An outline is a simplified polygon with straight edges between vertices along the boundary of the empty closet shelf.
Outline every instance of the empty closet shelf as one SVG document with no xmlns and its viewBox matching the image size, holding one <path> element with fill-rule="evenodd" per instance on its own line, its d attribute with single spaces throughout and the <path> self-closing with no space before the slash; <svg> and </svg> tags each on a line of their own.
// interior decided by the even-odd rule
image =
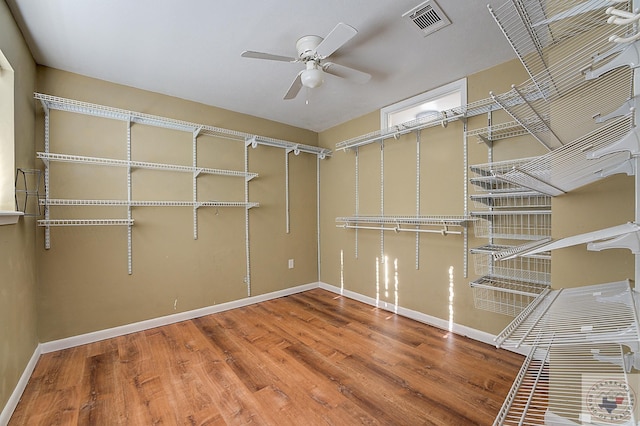
<svg viewBox="0 0 640 426">
<path fill-rule="evenodd" d="M 519 240 L 539 240 L 550 237 L 551 233 L 551 210 L 524 210 L 512 211 L 494 210 L 496 211 L 475 212 L 471 212 L 472 217 L 480 218 L 474 224 L 474 228 L 475 236 L 479 238 L 495 238 Z"/>
<path fill-rule="evenodd" d="M 39 201 L 41 205 L 52 206 L 114 206 L 137 207 L 227 207 L 243 207 L 248 208 L 259 207 L 259 203 L 253 202 L 217 201 L 204 201 L 200 202 L 186 201 L 153 201 L 141 200 L 137 201 L 117 200 L 84 200 L 62 199 L 43 199 Z"/>
<path fill-rule="evenodd" d="M 290 149 L 317 155 L 324 158 L 331 155 L 331 150 L 324 148 L 271 138 L 259 136 L 228 129 L 152 115 L 95 104 L 38 93 L 33 96 L 42 103 L 44 110 L 58 110 L 87 115 L 122 121 L 188 132 L 198 135 L 205 135 L 240 141 L 249 141 L 253 147 L 264 145 L 286 149 Z"/>
<path fill-rule="evenodd" d="M 51 227 L 56 226 L 124 226 L 129 226 L 134 224 L 134 219 L 49 219 L 47 220 L 38 220 L 38 225 L 41 226 Z"/>
<path fill-rule="evenodd" d="M 631 408 L 637 383 L 630 381 L 624 367 L 624 358 L 628 348 L 612 343 L 582 343 L 574 345 L 559 347 L 550 345 L 534 347 L 525 360 L 495 420 L 494 425 L 567 425 L 599 424 L 597 414 L 606 412 L 597 404 L 606 404 L 609 396 L 619 409 L 614 414 L 627 413 L 630 422 L 616 422 L 615 424 L 636 424 Z"/>
<path fill-rule="evenodd" d="M 512 251 L 515 246 L 489 244 L 484 246 L 476 248 L 472 248 L 470 252 L 473 256 L 473 261 L 476 274 L 482 276 L 489 276 L 499 278 L 519 280 L 530 283 L 549 285 L 551 281 L 551 257 L 549 253 L 543 253 L 536 255 L 519 257 L 504 259 L 496 259 L 496 254 Z"/>
<path fill-rule="evenodd" d="M 485 276 L 470 283 L 473 294 L 475 308 L 510 316 L 514 317 L 518 315 L 525 309 L 541 294 L 548 291 L 548 285 L 535 283 L 509 278 L 490 276 Z"/>
<path fill-rule="evenodd" d="M 542 207 L 551 208 L 551 196 L 534 191 L 519 191 L 517 192 L 503 192 L 471 195 L 470 198 L 478 208 L 488 207 L 495 208 L 525 208 Z"/>
<path fill-rule="evenodd" d="M 557 249 L 569 247 L 581 244 L 588 244 L 588 250 L 597 251 L 608 248 L 627 248 L 636 253 L 640 252 L 639 237 L 640 225 L 630 222 L 625 224 L 573 236 L 549 242 L 541 246 L 535 247 L 530 250 L 523 250 L 521 254 L 535 255 L 539 253 Z"/>
<path fill-rule="evenodd" d="M 552 291 L 538 298 L 507 326 L 496 338 L 497 346 L 509 347 L 553 345 L 557 346 L 590 343 L 596 344 L 605 343 L 621 343 L 628 342 L 637 345 L 640 338 L 634 296 L 628 280 L 617 282 L 557 290 Z"/>
<path fill-rule="evenodd" d="M 478 138 L 479 142 L 490 143 L 494 141 L 530 134 L 522 125 L 515 121 L 511 121 L 511 122 L 496 124 L 486 127 L 467 131 L 466 133 L 467 137 L 472 137 L 474 136 Z"/>
<path fill-rule="evenodd" d="M 537 156 L 535 157 L 530 157 L 504 161 L 472 165 L 469 167 L 471 172 L 476 174 L 479 176 L 494 176 L 495 174 L 507 172 L 517 167 L 530 162 L 538 158 Z"/>
<path fill-rule="evenodd" d="M 37 156 L 48 166 L 50 162 L 65 162 L 81 164 L 97 165 L 146 169 L 168 171 L 184 172 L 200 174 L 207 174 L 228 176 L 245 177 L 248 181 L 257 176 L 257 173 L 247 173 L 240 171 L 218 169 L 157 163 L 137 161 L 133 161 L 105 158 L 52 153 L 38 152 Z"/>
<path fill-rule="evenodd" d="M 627 115 L 615 120 L 570 143 L 522 165 L 518 166 L 507 172 L 494 174 L 495 178 L 509 183 L 513 185 L 518 185 L 553 196 L 560 195 L 616 173 L 634 174 L 633 166 L 629 163 L 630 156 L 629 152 L 619 152 L 593 159 L 588 158 L 588 153 L 610 145 L 625 137 L 631 131 L 631 118 Z"/>
</svg>

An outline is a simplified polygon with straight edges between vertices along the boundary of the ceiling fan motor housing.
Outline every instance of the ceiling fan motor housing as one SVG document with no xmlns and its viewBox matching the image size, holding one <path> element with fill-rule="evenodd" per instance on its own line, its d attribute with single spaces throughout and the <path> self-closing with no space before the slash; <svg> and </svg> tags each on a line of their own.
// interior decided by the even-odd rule
<svg viewBox="0 0 640 426">
<path fill-rule="evenodd" d="M 304 61 L 316 59 L 316 49 L 323 40 L 323 38 L 318 36 L 312 35 L 308 35 L 304 36 L 297 40 L 296 44 L 296 48 L 298 53 L 299 58 Z"/>
</svg>

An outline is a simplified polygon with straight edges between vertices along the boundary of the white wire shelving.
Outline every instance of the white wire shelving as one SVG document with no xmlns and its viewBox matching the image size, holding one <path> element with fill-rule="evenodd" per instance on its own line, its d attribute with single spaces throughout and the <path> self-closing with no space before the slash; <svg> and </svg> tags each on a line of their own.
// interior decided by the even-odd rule
<svg viewBox="0 0 640 426">
<path fill-rule="evenodd" d="M 504 182 L 508 186 L 526 188 L 552 197 L 558 196 L 614 174 L 635 175 L 640 147 L 637 129 L 635 71 L 640 58 L 638 24 L 637 3 L 617 0 L 556 0 L 544 2 L 510 0 L 490 11 L 529 74 L 530 80 L 495 98 L 518 123 L 540 118 L 547 126 L 531 130 L 535 137 L 549 149 L 549 153 L 509 169 L 493 170 L 482 176 Z M 582 287 L 543 291 L 495 338 L 498 346 L 515 349 L 527 347 L 530 351 L 493 425 L 551 424 L 556 425 L 600 424 L 638 424 L 638 411 L 633 394 L 639 390 L 640 350 L 637 293 L 632 290 L 628 280 Z M 640 255 L 640 233 L 635 222 L 553 241 L 549 237 L 493 252 L 493 263 L 516 261 L 572 245 L 587 243 L 588 249 L 627 248 Z M 640 264 L 636 256 L 636 278 Z M 636 174 L 636 192 L 639 182 Z"/>
<path fill-rule="evenodd" d="M 512 348 L 529 347 L 530 351 L 493 425 L 530 424 L 592 424 L 605 419 L 602 411 L 588 405 L 589 398 L 597 404 L 606 402 L 601 395 L 609 395 L 610 389 L 590 396 L 595 386 L 616 384 L 618 394 L 621 388 L 634 393 L 638 391 L 640 362 L 640 337 L 636 295 L 628 280 L 617 282 L 543 292 L 495 338 L 499 347 Z M 629 410 L 617 410 L 616 416 L 627 416 L 621 424 L 636 425 L 637 409 L 630 404 L 634 395 L 628 394 L 626 400 Z M 619 399 L 618 404 L 610 407 L 618 409 L 626 399 Z"/>
<path fill-rule="evenodd" d="M 400 232 L 435 233 L 443 235 L 458 235 L 462 234 L 462 230 L 452 230 L 448 228 L 455 227 L 462 228 L 475 221 L 474 218 L 462 216 L 353 216 L 349 217 L 336 217 L 337 228 L 354 229 L 364 229 Z M 434 227 L 440 229 L 429 229 L 429 227 Z"/>
<path fill-rule="evenodd" d="M 480 128 L 466 131 L 467 137 L 476 137 L 478 141 L 490 145 L 495 141 L 512 138 L 529 134 L 528 130 L 515 120 L 510 122 L 495 124 L 482 128 Z"/>
<path fill-rule="evenodd" d="M 539 295 L 548 290 L 548 285 L 508 278 L 487 275 L 470 283 L 473 294 L 475 308 L 514 317 L 518 315 L 538 297 Z"/>
<path fill-rule="evenodd" d="M 45 110 L 57 110 L 75 113 L 152 126 L 218 137 L 240 141 L 250 141 L 253 148 L 262 145 L 294 150 L 300 152 L 318 155 L 319 157 L 324 158 L 331 156 L 331 150 L 324 148 L 252 134 L 201 124 L 117 108 L 39 93 L 35 93 L 35 99 L 40 100 Z"/>
<path fill-rule="evenodd" d="M 93 157 L 74 155 L 53 153 L 37 152 L 37 158 L 41 159 L 48 167 L 50 162 L 63 162 L 81 164 L 106 166 L 121 167 L 126 167 L 155 170 L 194 173 L 198 175 L 203 174 L 226 176 L 245 177 L 248 181 L 258 176 L 258 173 L 247 173 L 241 171 L 207 168 L 189 166 L 147 162 L 137 161 L 122 160 L 107 158 Z"/>
<path fill-rule="evenodd" d="M 483 276 L 489 275 L 500 278 L 510 278 L 537 284 L 542 284 L 549 286 L 551 282 L 551 256 L 550 252 L 543 252 L 526 256 L 520 256 L 513 258 L 500 258 L 500 254 L 513 248 L 513 246 L 497 244 L 487 244 L 487 245 L 471 249 L 470 251 L 474 259 L 475 274 Z"/>
<path fill-rule="evenodd" d="M 440 112 L 433 112 L 426 114 L 420 118 L 406 122 L 388 129 L 375 131 L 340 142 L 335 145 L 335 149 L 343 151 L 352 150 L 366 145 L 383 141 L 387 139 L 396 139 L 405 134 L 436 126 L 447 126 L 448 122 L 486 113 L 497 108 L 494 101 L 490 99 L 483 99 L 455 108 Z"/>
<path fill-rule="evenodd" d="M 494 426 L 503 425 L 561 425 L 565 426 L 614 424 L 637 425 L 638 415 L 635 400 L 637 385 L 636 373 L 630 374 L 625 370 L 623 361 L 628 354 L 628 347 L 614 343 L 581 343 L 561 347 L 540 345 L 533 348 L 525 360 L 499 413 L 494 422 Z M 607 411 L 603 409 L 609 396 L 614 403 L 609 405 L 612 415 L 606 419 Z"/>
<path fill-rule="evenodd" d="M 582 344 L 586 342 L 603 343 L 620 343 L 627 342 L 637 344 L 640 340 L 640 334 L 634 296 L 628 280 L 623 281 L 573 288 L 554 290 L 537 299 L 535 303 L 512 321 L 495 339 L 498 347 L 515 348 L 523 346 L 540 346 L 551 345 L 556 346 Z"/>
<path fill-rule="evenodd" d="M 259 207 L 259 203 L 249 201 L 248 183 L 259 175 L 248 170 L 248 147 L 255 148 L 261 145 L 284 149 L 286 155 L 305 153 L 316 155 L 319 160 L 331 156 L 331 150 L 319 147 L 287 141 L 185 121 L 37 93 L 33 96 L 41 102 L 45 115 L 45 150 L 36 154 L 45 163 L 44 178 L 44 197 L 36 204 L 44 206 L 44 219 L 37 221 L 38 225 L 45 228 L 45 249 L 51 248 L 51 227 L 116 225 L 127 227 L 128 274 L 132 274 L 132 227 L 134 223 L 132 215 L 132 208 L 145 207 L 188 207 L 193 209 L 193 231 L 194 239 L 198 239 L 198 210 L 203 207 L 226 208 L 245 208 L 245 240 L 247 272 L 244 281 L 247 286 L 247 293 L 251 296 L 249 242 L 249 209 Z M 121 121 L 128 123 L 126 137 L 127 159 L 103 158 L 50 152 L 50 110 L 57 110 L 65 112 Z M 54 161 L 82 165 L 121 167 L 127 172 L 127 199 L 81 199 L 51 198 L 50 181 L 51 165 Z M 187 132 L 192 135 L 192 165 L 165 164 L 135 160 L 131 158 L 131 127 L 132 123 Z M 168 172 L 190 173 L 193 178 L 193 186 L 190 200 L 133 200 L 132 195 L 132 172 L 135 168 Z M 200 166 L 197 154 L 198 138 L 203 135 L 244 142 L 244 171 L 218 169 Z M 200 199 L 198 191 L 198 178 L 204 175 L 214 175 L 240 178 L 244 180 L 244 201 L 224 201 L 212 199 Z M 64 219 L 51 217 L 51 207 L 71 207 L 73 206 L 127 207 L 126 218 L 104 219 Z M 287 232 L 288 230 L 288 205 L 287 207 Z M 289 188 L 286 184 L 287 198 Z"/>
</svg>

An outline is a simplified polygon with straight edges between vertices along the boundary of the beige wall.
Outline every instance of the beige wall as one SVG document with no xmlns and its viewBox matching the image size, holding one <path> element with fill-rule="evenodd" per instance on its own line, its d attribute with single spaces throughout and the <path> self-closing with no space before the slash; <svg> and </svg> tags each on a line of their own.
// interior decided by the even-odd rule
<svg viewBox="0 0 640 426">
<path fill-rule="evenodd" d="M 35 289 L 36 283 L 35 260 L 35 227 L 33 218 L 23 218 L 15 225 L 0 226 L 0 411 L 5 405 L 34 351 L 37 345 Z M 0 48 L 15 70 L 15 166 L 23 168 L 33 168 L 35 155 L 33 147 L 34 133 L 34 110 L 33 93 L 35 81 L 35 64 L 5 2 L 0 2 Z"/>
<path fill-rule="evenodd" d="M 201 208 L 198 212 L 198 240 L 193 239 L 193 212 L 191 207 L 133 207 L 132 254 L 133 275 L 127 274 L 127 235 L 125 227 L 69 227 L 51 229 L 51 250 L 44 250 L 43 230 L 39 228 L 37 246 L 40 282 L 38 295 L 40 341 L 48 341 L 247 297 L 245 254 L 245 216 L 243 208 Z M 285 150 L 278 148 L 259 146 L 249 150 L 249 170 L 260 175 L 249 183 L 249 198 L 261 206 L 250 210 L 251 295 L 257 295 L 317 281 L 316 210 L 316 156 L 308 154 L 289 155 L 291 232 L 287 235 L 285 224 Z M 38 91 L 53 95 L 313 145 L 317 144 L 316 133 L 199 104 L 42 67 L 38 71 Z M 123 122 L 57 111 L 51 113 L 50 152 L 122 159 L 126 159 L 126 126 Z M 56 198 L 87 199 L 126 199 L 126 169 L 61 163 L 51 163 L 51 197 Z M 132 124 L 132 160 L 172 164 L 192 165 L 192 135 L 188 133 Z M 132 195 L 134 200 L 192 200 L 192 174 L 134 169 L 132 173 Z M 244 171 L 244 143 L 201 135 L 198 139 L 198 166 Z M 244 178 L 203 175 L 198 178 L 198 200 L 244 201 Z M 126 218 L 126 209 L 115 207 L 52 207 L 51 218 Z M 43 112 L 39 110 L 36 130 L 38 151 L 43 149 Z M 288 259 L 295 259 L 295 269 L 288 269 Z"/>
<path fill-rule="evenodd" d="M 384 238 L 384 255 L 388 257 L 389 297 L 384 294 L 384 265 L 379 264 L 376 273 L 376 259 L 381 256 L 380 231 L 358 230 L 358 258 L 355 257 L 355 230 L 336 229 L 335 217 L 355 215 L 355 154 L 351 152 L 336 152 L 330 160 L 321 164 L 321 281 L 391 303 L 395 300 L 395 275 L 398 279 L 398 301 L 401 306 L 443 319 L 449 320 L 449 286 L 454 287 L 453 318 L 455 323 L 494 333 L 499 332 L 513 318 L 474 308 L 473 295 L 468 283 L 478 278 L 474 272 L 472 255 L 469 259 L 468 278 L 464 278 L 463 237 L 454 235 L 444 236 L 430 234 L 421 234 L 419 245 L 419 270 L 415 266 L 415 234 L 386 232 Z M 464 209 L 463 122 L 452 122 L 447 128 L 433 127 L 421 131 L 421 215 L 463 215 Z M 615 177 L 553 200 L 553 236 L 564 236 L 579 233 L 581 228 L 619 224 L 634 219 L 629 208 L 633 201 L 631 177 Z M 559 250 L 553 254 L 553 287 L 557 288 L 604 282 L 633 277 L 633 258 L 626 250 L 614 250 L 609 253 L 588 253 L 583 245 L 573 249 Z M 384 166 L 384 212 L 388 215 L 414 215 L 416 210 L 416 135 L 412 134 L 385 141 Z M 380 150 L 378 142 L 359 148 L 359 194 L 361 215 L 380 215 Z M 528 78 L 520 63 L 515 60 L 468 77 L 468 103 L 487 98 L 490 91 L 501 93 L 508 91 L 511 84 L 521 83 Z M 380 129 L 378 111 L 320 133 L 320 146 L 332 148 L 339 142 Z M 493 161 L 521 158 L 544 154 L 547 150 L 530 136 L 494 142 Z M 469 164 L 488 163 L 488 147 L 471 137 L 468 142 Z M 468 119 L 468 128 L 473 129 L 487 126 L 486 114 Z M 484 245 L 488 241 L 475 238 L 471 226 L 469 248 Z M 495 112 L 494 123 L 512 120 L 500 112 Z M 449 275 L 450 266 L 454 272 L 451 284 Z M 469 185 L 469 195 L 474 193 L 473 185 Z M 470 201 L 469 212 L 475 208 Z"/>
</svg>

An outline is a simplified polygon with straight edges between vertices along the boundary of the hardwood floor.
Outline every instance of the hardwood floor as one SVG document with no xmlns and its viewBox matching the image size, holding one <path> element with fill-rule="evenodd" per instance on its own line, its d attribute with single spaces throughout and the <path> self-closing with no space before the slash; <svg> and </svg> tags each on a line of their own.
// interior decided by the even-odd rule
<svg viewBox="0 0 640 426">
<path fill-rule="evenodd" d="M 491 425 L 522 363 L 521 356 L 467 339 L 319 289 L 314 290 L 196 319 L 43 355 L 8 425 L 216 425 L 249 423 L 275 425 L 345 425 L 360 424 L 411 425 L 426 424 L 449 425 Z"/>
</svg>

